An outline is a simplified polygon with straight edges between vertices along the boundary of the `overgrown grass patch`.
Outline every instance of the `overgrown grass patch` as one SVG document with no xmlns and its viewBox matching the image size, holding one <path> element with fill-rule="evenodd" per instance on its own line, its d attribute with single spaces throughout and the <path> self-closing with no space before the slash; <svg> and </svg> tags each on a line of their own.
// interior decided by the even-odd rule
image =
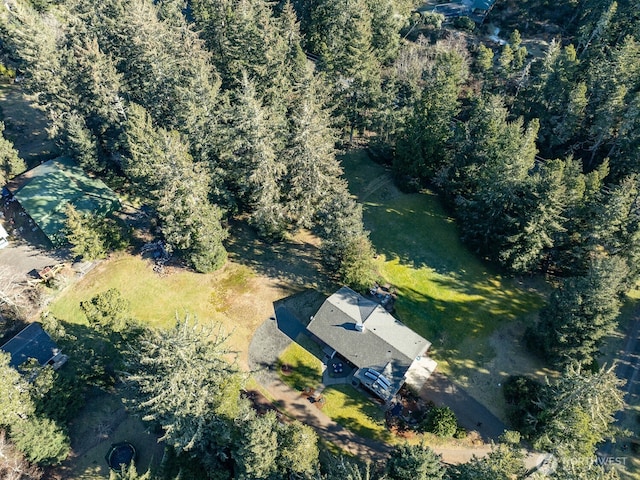
<svg viewBox="0 0 640 480">
<path fill-rule="evenodd" d="M 300 334 L 294 343 L 293 342 L 283 351 L 278 360 L 278 364 L 279 374 L 284 383 L 297 390 L 303 390 L 306 388 L 315 388 L 322 383 L 322 364 L 320 358 L 323 354 L 317 344 L 310 339 L 304 334 Z"/>
<path fill-rule="evenodd" d="M 379 256 L 375 262 L 382 281 L 390 284 L 397 289 L 396 316 L 414 330 L 432 342 L 432 354 L 439 363 L 439 369 L 457 375 L 465 375 L 469 369 L 476 369 L 492 358 L 493 353 L 486 343 L 487 336 L 506 322 L 523 317 L 539 309 L 543 302 L 539 293 L 520 286 L 516 281 L 502 276 L 471 253 L 461 242 L 459 232 L 454 220 L 443 208 L 437 195 L 428 191 L 410 194 L 401 193 L 393 184 L 389 172 L 369 159 L 364 151 L 355 151 L 343 157 L 343 165 L 352 192 L 363 202 L 365 226 L 371 233 L 371 239 Z"/>
<path fill-rule="evenodd" d="M 349 385 L 337 385 L 326 388 L 322 393 L 325 401 L 322 411 L 334 421 L 358 435 L 363 437 L 386 442 L 393 441 L 393 436 L 386 427 L 384 413 L 380 407 L 375 404 L 367 397 L 353 388 Z"/>
</svg>

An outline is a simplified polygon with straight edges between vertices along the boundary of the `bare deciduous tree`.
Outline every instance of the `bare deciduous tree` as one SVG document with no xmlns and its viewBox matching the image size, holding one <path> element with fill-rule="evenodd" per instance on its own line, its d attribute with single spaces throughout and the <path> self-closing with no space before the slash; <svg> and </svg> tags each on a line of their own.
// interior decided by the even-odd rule
<svg viewBox="0 0 640 480">
<path fill-rule="evenodd" d="M 39 295 L 37 287 L 29 284 L 25 276 L 19 272 L 14 268 L 5 265 L 0 267 L 0 320 L 4 320 L 3 315 L 11 316 L 21 318 L 27 317 L 38 305 L 39 301 Z"/>
<path fill-rule="evenodd" d="M 7 480 L 39 480 L 42 476 L 42 471 L 38 468 L 32 465 L 24 458 L 22 454 L 7 438 L 4 430 L 0 430 L 0 478 Z"/>
</svg>

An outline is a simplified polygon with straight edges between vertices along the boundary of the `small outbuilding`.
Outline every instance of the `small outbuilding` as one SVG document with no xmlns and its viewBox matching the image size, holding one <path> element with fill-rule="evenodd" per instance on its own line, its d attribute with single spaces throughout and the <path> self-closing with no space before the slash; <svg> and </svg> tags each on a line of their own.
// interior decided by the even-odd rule
<svg viewBox="0 0 640 480">
<path fill-rule="evenodd" d="M 67 361 L 68 357 L 62 353 L 55 343 L 44 329 L 40 323 L 31 323 L 2 346 L 0 346 L 0 350 L 9 353 L 11 357 L 10 362 L 10 366 L 17 369 L 29 359 L 35 359 L 42 367 L 50 365 L 55 369 L 59 368 Z"/>
<path fill-rule="evenodd" d="M 88 176 L 71 158 L 61 157 L 43 163 L 36 167 L 13 179 L 7 187 L 24 210 L 33 220 L 55 247 L 65 243 L 64 233 L 66 220 L 66 208 L 69 203 L 81 213 L 105 216 L 111 212 L 120 208 L 119 200 L 113 191 L 103 182 L 99 179 Z"/>
<path fill-rule="evenodd" d="M 391 402 L 408 378 L 420 378 L 423 383 L 435 368 L 437 364 L 426 355 L 431 343 L 413 331 L 394 317 L 375 301 L 366 298 L 346 286 L 342 288 L 326 299 L 307 327 L 312 335 L 327 346 L 325 350 L 331 358 L 338 355 L 357 368 L 353 376 L 356 382 L 386 402 Z"/>
</svg>

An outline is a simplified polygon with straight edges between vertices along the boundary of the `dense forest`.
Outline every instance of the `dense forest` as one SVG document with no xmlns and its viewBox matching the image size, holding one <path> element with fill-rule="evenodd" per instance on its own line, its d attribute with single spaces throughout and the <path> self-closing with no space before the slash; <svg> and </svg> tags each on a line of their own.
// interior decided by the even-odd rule
<svg viewBox="0 0 640 480">
<path fill-rule="evenodd" d="M 234 234 L 229 219 L 244 218 L 262 238 L 275 243 L 307 228 L 320 237 L 323 261 L 335 280 L 364 290 L 377 278 L 372 265 L 374 251 L 363 224 L 362 209 L 349 191 L 336 153 L 352 144 L 367 146 L 372 157 L 390 167 L 400 188 L 417 191 L 428 187 L 438 192 L 458 221 L 464 242 L 477 254 L 510 274 L 544 274 L 553 291 L 536 324 L 526 335 L 529 347 L 564 373 L 554 384 L 542 385 L 517 377 L 506 392 L 515 426 L 536 447 L 565 455 L 592 455 L 598 443 L 615 434 L 612 414 L 622 406 L 619 379 L 596 363 L 603 340 L 614 331 L 624 295 L 638 283 L 640 272 L 640 217 L 638 207 L 640 164 L 640 11 L 632 0 L 498 1 L 494 11 L 511 10 L 514 25 L 504 45 L 480 41 L 479 27 L 460 20 L 453 28 L 438 14 L 418 14 L 409 0 L 299 0 L 276 2 L 257 0 L 5 0 L 0 18 L 0 48 L 5 75 L 14 76 L 48 113 L 51 134 L 65 154 L 149 208 L 168 247 L 197 272 L 213 272 L 226 262 L 225 240 Z M 280 423 L 274 415 L 259 416 L 241 395 L 242 375 L 227 359 L 222 338 L 210 344 L 188 321 L 165 333 L 143 331 L 133 319 L 100 313 L 100 306 L 118 304 L 117 300 L 97 301 L 92 308 L 96 335 L 113 336 L 131 387 L 131 403 L 149 422 L 160 426 L 177 459 L 163 474 L 167 478 L 282 478 L 391 479 L 499 479 L 522 475 L 524 465 L 511 437 L 495 447 L 490 457 L 446 470 L 426 447 L 398 446 L 378 474 L 345 458 L 319 455 L 314 432 L 299 423 Z M 3 398 L 27 408 L 15 418 L 0 418 L 16 447 L 37 463 L 56 462 L 67 453 L 58 427 L 71 412 L 65 408 L 45 422 L 39 403 L 26 398 Z M 69 239 L 81 256 L 97 256 L 123 242 L 113 226 L 69 213 Z M 556 21 L 563 27 L 548 35 L 548 49 L 537 56 L 529 53 L 522 38 L 535 34 L 535 26 Z M 0 183 L 26 168 L 8 142 L 0 140 Z M 617 478 L 597 466 L 583 464 L 581 472 L 558 469 L 554 478 Z M 57 446 L 45 454 L 29 447 L 38 436 Z M 167 355 L 168 349 L 184 349 L 184 364 L 176 369 Z M 198 402 L 188 402 L 188 392 L 211 392 Z M 11 385 L 21 383 L 5 367 L 2 374 Z M 38 399 L 38 383 L 20 389 Z M 102 373 L 84 372 L 91 382 L 103 382 Z"/>
</svg>

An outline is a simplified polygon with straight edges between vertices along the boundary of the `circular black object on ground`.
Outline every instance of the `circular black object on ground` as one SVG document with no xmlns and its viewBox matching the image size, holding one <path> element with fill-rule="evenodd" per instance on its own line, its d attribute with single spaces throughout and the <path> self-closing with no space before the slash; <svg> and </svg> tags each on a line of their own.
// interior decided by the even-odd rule
<svg viewBox="0 0 640 480">
<path fill-rule="evenodd" d="M 129 465 L 136 458 L 136 449 L 130 442 L 121 442 L 120 443 L 112 444 L 105 458 L 110 468 L 116 472 L 121 473 L 121 465 Z"/>
</svg>

